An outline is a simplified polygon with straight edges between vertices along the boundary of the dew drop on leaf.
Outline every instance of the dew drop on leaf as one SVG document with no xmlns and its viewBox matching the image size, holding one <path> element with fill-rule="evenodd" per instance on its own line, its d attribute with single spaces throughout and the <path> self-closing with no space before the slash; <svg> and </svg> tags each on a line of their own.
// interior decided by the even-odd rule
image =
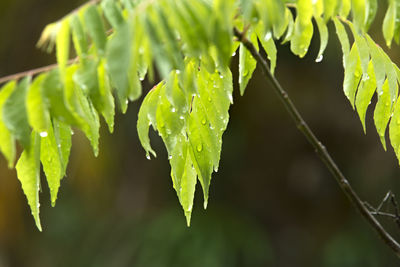
<svg viewBox="0 0 400 267">
<path fill-rule="evenodd" d="M 271 39 L 272 35 L 270 31 L 269 31 L 265 34 L 264 39 L 264 41 L 267 41 Z"/>
<path fill-rule="evenodd" d="M 204 149 L 203 148 L 202 144 L 198 144 L 200 145 L 197 145 L 197 151 L 200 152 Z"/>
<path fill-rule="evenodd" d="M 314 61 L 318 63 L 322 61 L 323 59 L 323 55 L 322 55 L 318 56 L 318 58 Z"/>
<path fill-rule="evenodd" d="M 204 125 L 206 124 L 206 119 L 202 119 L 201 123 Z"/>
<path fill-rule="evenodd" d="M 40 132 L 40 136 L 43 138 L 48 136 L 48 133 L 44 131 L 45 132 Z"/>
</svg>

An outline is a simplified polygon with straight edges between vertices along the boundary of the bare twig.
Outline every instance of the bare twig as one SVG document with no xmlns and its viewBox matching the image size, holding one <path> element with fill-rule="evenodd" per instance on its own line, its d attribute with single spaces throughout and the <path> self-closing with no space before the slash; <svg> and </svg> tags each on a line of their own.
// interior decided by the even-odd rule
<svg viewBox="0 0 400 267">
<path fill-rule="evenodd" d="M 0 77 L 0 84 L 10 81 L 15 80 L 17 80 L 26 76 L 31 76 L 39 74 L 45 72 L 50 71 L 58 67 L 58 64 L 52 64 L 47 66 L 46 66 L 18 73 L 2 77 L 1 79 Z M 76 59 L 72 59 L 68 61 L 68 64 L 70 64 L 74 63 Z"/>
<path fill-rule="evenodd" d="M 394 252 L 400 258 L 400 246 L 396 240 L 383 228 L 379 222 L 371 213 L 365 204 L 361 200 L 348 181 L 337 166 L 324 146 L 316 137 L 302 117 L 284 89 L 281 86 L 274 76 L 270 72 L 267 62 L 259 53 L 253 44 L 247 39 L 245 35 L 236 28 L 234 28 L 234 34 L 238 39 L 248 50 L 261 67 L 265 77 L 282 102 L 299 129 L 310 143 L 313 146 L 323 162 L 329 170 L 336 180 L 339 186 L 348 198 L 365 219 L 377 233 L 380 237 Z"/>
</svg>

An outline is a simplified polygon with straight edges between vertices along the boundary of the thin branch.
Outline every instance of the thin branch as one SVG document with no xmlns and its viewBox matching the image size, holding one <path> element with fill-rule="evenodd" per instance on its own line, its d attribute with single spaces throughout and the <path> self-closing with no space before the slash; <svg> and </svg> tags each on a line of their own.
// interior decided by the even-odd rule
<svg viewBox="0 0 400 267">
<path fill-rule="evenodd" d="M 18 73 L 2 77 L 1 79 L 0 77 L 0 84 L 2 84 L 12 80 L 17 80 L 26 76 L 31 76 L 39 74 L 45 72 L 50 71 L 58 67 L 58 64 L 52 64 L 47 66 L 46 66 Z M 78 59 L 76 58 L 68 60 L 68 64 L 72 64 L 73 63 Z"/>
<path fill-rule="evenodd" d="M 254 46 L 246 37 L 245 35 L 236 28 L 234 28 L 234 34 L 239 40 L 248 50 L 262 68 L 265 77 L 268 81 L 283 103 L 288 112 L 296 124 L 298 129 L 302 132 L 309 142 L 316 150 L 319 156 L 336 180 L 339 186 L 345 194 L 364 218 L 371 226 L 385 243 L 387 245 L 391 248 L 398 257 L 400 257 L 400 246 L 396 240 L 384 229 L 376 218 L 371 214 L 369 210 L 354 190 L 348 181 L 337 166 L 324 146 L 316 137 L 302 117 L 292 102 L 287 93 L 281 86 L 274 76 L 271 73 L 267 63 Z"/>
</svg>

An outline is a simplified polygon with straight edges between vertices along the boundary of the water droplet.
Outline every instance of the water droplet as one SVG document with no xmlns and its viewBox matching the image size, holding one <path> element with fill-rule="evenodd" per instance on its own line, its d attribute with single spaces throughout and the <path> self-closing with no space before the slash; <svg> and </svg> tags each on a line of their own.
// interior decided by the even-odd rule
<svg viewBox="0 0 400 267">
<path fill-rule="evenodd" d="M 236 54 L 236 50 L 235 52 L 233 52 L 232 56 L 233 58 Z"/>
<path fill-rule="evenodd" d="M 71 135 L 74 135 L 74 132 L 71 128 Z"/>
<path fill-rule="evenodd" d="M 319 55 L 315 61 L 316 62 L 318 63 L 322 61 L 323 59 L 323 55 L 320 55 L 320 57 Z"/>
<path fill-rule="evenodd" d="M 212 101 L 211 97 L 208 97 L 208 101 L 211 102 Z"/>
<path fill-rule="evenodd" d="M 171 112 L 176 112 L 176 108 L 174 107 L 172 107 Z"/>
<path fill-rule="evenodd" d="M 364 74 L 362 78 L 363 81 L 366 81 L 370 79 L 369 75 L 368 74 Z"/>
<path fill-rule="evenodd" d="M 43 138 L 48 136 L 48 134 L 45 130 L 44 132 L 40 132 L 40 136 L 43 137 Z"/>
<path fill-rule="evenodd" d="M 198 144 L 200 145 L 197 145 L 197 151 L 200 152 L 204 149 L 203 148 L 202 144 Z"/>
<path fill-rule="evenodd" d="M 151 158 L 149 154 L 147 152 L 146 157 L 149 161 Z"/>
<path fill-rule="evenodd" d="M 202 119 L 201 123 L 204 125 L 206 124 L 206 119 Z"/>
<path fill-rule="evenodd" d="M 379 96 L 383 95 L 383 91 L 382 91 L 378 93 Z"/>
<path fill-rule="evenodd" d="M 180 74 L 180 70 L 176 70 L 176 74 Z"/>
<path fill-rule="evenodd" d="M 170 161 L 172 159 L 172 155 L 169 155 L 168 158 Z"/>
<path fill-rule="evenodd" d="M 215 171 L 217 174 L 218 170 L 218 167 L 215 167 L 214 169 L 214 173 Z"/>
<path fill-rule="evenodd" d="M 264 41 L 267 41 L 271 39 L 272 35 L 270 31 L 269 31 L 265 34 L 264 39 Z"/>
<path fill-rule="evenodd" d="M 178 117 L 182 120 L 184 120 L 184 116 L 182 116 Z"/>
<path fill-rule="evenodd" d="M 60 148 L 61 148 L 61 144 L 58 144 L 57 147 Z"/>
<path fill-rule="evenodd" d="M 140 79 L 139 77 L 140 81 L 144 81 L 145 77 L 140 77 Z"/>
<path fill-rule="evenodd" d="M 222 79 L 225 77 L 222 75 L 218 76 Z"/>
<path fill-rule="evenodd" d="M 127 100 L 126 99 L 125 104 L 128 104 L 130 102 Z"/>
</svg>

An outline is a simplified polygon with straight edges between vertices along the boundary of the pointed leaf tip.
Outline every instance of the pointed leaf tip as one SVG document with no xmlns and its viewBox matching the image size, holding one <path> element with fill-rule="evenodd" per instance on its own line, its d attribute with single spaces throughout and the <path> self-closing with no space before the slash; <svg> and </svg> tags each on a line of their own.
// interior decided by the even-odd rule
<svg viewBox="0 0 400 267">
<path fill-rule="evenodd" d="M 185 215 L 187 224 L 187 227 L 190 227 L 191 221 L 191 211 L 185 211 Z"/>
</svg>

